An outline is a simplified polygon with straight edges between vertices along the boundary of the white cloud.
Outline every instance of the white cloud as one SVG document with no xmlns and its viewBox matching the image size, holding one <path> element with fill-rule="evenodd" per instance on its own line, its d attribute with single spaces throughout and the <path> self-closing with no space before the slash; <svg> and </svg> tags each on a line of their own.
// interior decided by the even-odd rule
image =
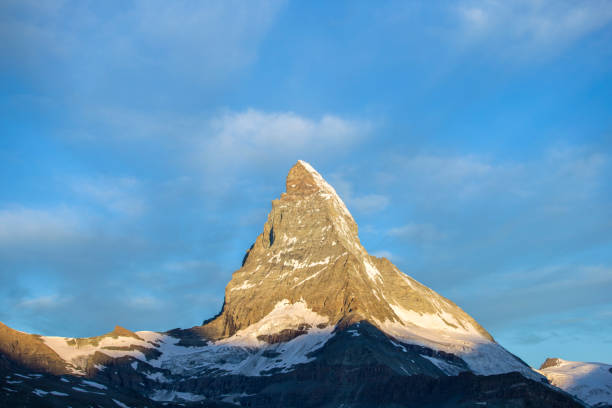
<svg viewBox="0 0 612 408">
<path fill-rule="evenodd" d="M 56 308 L 69 302 L 71 299 L 67 297 L 62 297 L 55 295 L 47 295 L 29 298 L 21 300 L 18 304 L 19 307 L 22 308 L 33 310 L 33 311 L 46 312 L 50 309 Z"/>
<path fill-rule="evenodd" d="M 506 270 L 517 265 L 541 265 L 553 258 L 561 262 L 578 259 L 588 262 L 591 255 L 606 257 L 600 253 L 609 244 L 612 225 L 612 208 L 609 195 L 612 158 L 596 146 L 582 147 L 557 146 L 534 156 L 522 159 L 495 159 L 487 156 L 469 155 L 419 154 L 388 159 L 386 188 L 395 192 L 393 203 L 409 203 L 405 206 L 392 206 L 389 211 L 412 223 L 388 231 L 388 237 L 398 237 L 397 241 L 388 242 L 389 249 L 396 252 L 401 237 L 411 242 L 426 243 L 415 253 L 411 265 L 419 264 L 419 270 L 430 283 L 444 287 L 455 285 L 459 275 L 464 282 L 477 280 L 484 275 Z M 447 270 L 461 270 L 461 274 L 448 275 Z"/>
<path fill-rule="evenodd" d="M 469 155 L 446 156 L 442 155 L 421 155 L 396 157 L 394 170 L 391 176 L 405 185 L 417 190 L 414 195 L 415 199 L 425 200 L 431 205 L 441 203 L 448 200 L 470 200 L 498 195 L 523 200 L 530 198 L 543 198 L 542 192 L 547 191 L 554 199 L 549 201 L 556 206 L 591 198 L 603 181 L 603 176 L 611 164 L 610 157 L 603 153 L 578 147 L 559 146 L 548 150 L 544 155 L 533 160 L 517 161 L 495 161 L 485 156 Z"/>
<path fill-rule="evenodd" d="M 375 213 L 383 210 L 390 204 L 390 199 L 387 195 L 375 194 L 369 194 L 361 195 L 355 194 L 353 184 L 347 181 L 342 174 L 338 173 L 329 175 L 329 180 L 349 209 L 351 211 L 362 213 Z"/>
<path fill-rule="evenodd" d="M 424 176 L 430 179 L 435 180 L 441 183 L 447 183 L 451 184 L 470 179 L 486 177 L 490 174 L 494 168 L 485 158 L 472 155 L 456 156 L 424 155 L 418 155 L 407 158 L 404 162 L 403 165 L 406 170 L 417 172 L 424 172 Z"/>
<path fill-rule="evenodd" d="M 88 121 L 100 126 L 103 130 L 98 136 L 80 132 L 73 134 L 73 138 L 123 144 L 127 145 L 145 143 L 163 148 L 165 153 L 177 157 L 170 157 L 170 161 L 213 169 L 236 168 L 248 162 L 255 164 L 277 163 L 288 157 L 292 160 L 303 159 L 308 160 L 312 155 L 332 157 L 355 146 L 366 139 L 374 128 L 374 124 L 368 120 L 348 118 L 329 113 L 316 117 L 309 117 L 293 112 L 263 111 L 251 108 L 243 111 L 230 111 L 210 116 L 195 114 L 184 115 L 138 111 L 105 107 L 90 106 L 82 115 Z"/>
<path fill-rule="evenodd" d="M 376 194 L 369 194 L 365 195 L 356 197 L 352 196 L 347 199 L 347 201 L 352 209 L 353 208 L 357 211 L 363 213 L 369 213 L 381 211 L 385 209 L 388 205 L 390 201 L 389 197 L 384 195 Z"/>
<path fill-rule="evenodd" d="M 577 2 L 568 0 L 527 0 L 511 1 L 489 0 L 467 0 L 454 6 L 460 25 L 461 34 L 459 38 L 469 44 L 492 44 L 493 53 L 508 58 L 520 56 L 527 57 L 544 57 L 558 52 L 572 43 L 609 24 L 612 20 L 612 2 L 605 0 L 590 0 Z"/>
<path fill-rule="evenodd" d="M 27 242 L 52 243 L 74 238 L 80 235 L 83 229 L 83 225 L 79 216 L 72 210 L 65 208 L 55 208 L 39 209 L 23 207 L 13 207 L 11 208 L 0 209 L 0 244 L 7 247 L 16 244 Z"/>
<path fill-rule="evenodd" d="M 78 180 L 73 183 L 73 188 L 76 193 L 109 210 L 114 212 L 132 216 L 136 216 L 140 215 L 144 212 L 146 207 L 144 199 L 139 196 L 138 191 L 140 187 L 140 183 L 137 179 L 128 177 L 109 178 L 107 177 L 97 177 L 99 178 L 82 179 Z"/>
<path fill-rule="evenodd" d="M 407 239 L 424 244 L 429 243 L 447 238 L 447 234 L 441 231 L 433 225 L 429 224 L 421 224 L 411 223 L 400 227 L 393 228 L 388 231 L 388 235 Z"/>
<path fill-rule="evenodd" d="M 139 295 L 133 295 L 126 298 L 125 302 L 129 308 L 148 310 L 160 309 L 162 306 L 162 302 L 154 296 L 143 295 L 137 296 Z"/>
<path fill-rule="evenodd" d="M 210 125 L 211 137 L 205 137 L 202 146 L 203 155 L 207 160 L 220 165 L 236 165 L 237 161 L 243 160 L 257 162 L 267 161 L 274 157 L 295 157 L 300 158 L 319 153 L 332 155 L 336 153 L 334 149 L 345 148 L 359 143 L 370 131 L 373 126 L 369 122 L 342 118 L 328 113 L 315 119 L 302 116 L 292 112 L 265 112 L 253 109 L 249 109 L 243 112 L 230 112 L 211 120 Z"/>
<path fill-rule="evenodd" d="M 129 14 L 135 24 L 137 40 L 132 45 L 131 51 L 136 51 L 143 45 L 160 50 L 164 56 L 162 64 L 174 64 L 179 70 L 205 77 L 202 68 L 219 74 L 223 74 L 250 63 L 256 57 L 257 45 L 281 8 L 285 1 L 269 0 L 255 3 L 247 1 L 214 1 L 203 4 L 175 1 L 148 1 L 136 1 L 134 10 Z M 124 39 L 117 39 L 117 48 L 123 44 Z M 211 78 L 201 78 L 207 80 Z"/>
<path fill-rule="evenodd" d="M 284 0 L 270 0 L 257 3 L 237 0 L 197 2 L 152 0 L 127 3 L 114 10 L 107 10 L 104 4 L 85 4 L 78 2 L 58 0 L 43 2 L 3 2 L 0 6 L 0 34 L 9 41 L 0 42 L 0 49 L 20 66 L 36 71 L 51 57 L 55 63 L 76 60 L 83 61 L 76 67 L 67 63 L 66 70 L 77 69 L 78 75 L 73 75 L 72 82 L 93 76 L 103 81 L 108 75 L 100 75 L 100 68 L 120 67 L 124 71 L 146 72 L 154 70 L 168 77 L 187 76 L 194 82 L 212 84 L 256 59 L 258 45 L 284 5 Z M 96 44 L 95 50 L 90 46 Z"/>
</svg>

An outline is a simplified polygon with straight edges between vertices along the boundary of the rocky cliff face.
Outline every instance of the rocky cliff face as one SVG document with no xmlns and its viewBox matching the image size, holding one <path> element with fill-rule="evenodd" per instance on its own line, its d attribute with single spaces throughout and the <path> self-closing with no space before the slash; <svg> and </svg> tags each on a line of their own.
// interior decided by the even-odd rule
<svg viewBox="0 0 612 408">
<path fill-rule="evenodd" d="M 403 273 L 386 259 L 370 256 L 360 242 L 356 222 L 334 189 L 308 164 L 299 160 L 287 175 L 286 192 L 274 202 L 264 227 L 227 286 L 222 312 L 202 325 L 160 333 L 147 331 L 135 332 L 119 327 L 104 336 L 82 339 L 29 335 L 0 326 L 0 352 L 7 362 L 4 378 L 11 378 L 0 391 L 0 396 L 19 405 L 34 398 L 38 407 L 51 398 L 68 398 L 73 407 L 121 398 L 132 406 L 157 406 L 155 402 L 183 404 L 214 404 L 235 403 L 253 407 L 428 406 L 466 407 L 486 404 L 491 407 L 540 406 L 576 407 L 581 405 L 571 398 L 548 387 L 541 376 L 494 341 L 487 331 L 456 305 Z M 85 387 L 92 378 L 101 386 L 97 392 Z M 30 376 L 27 369 L 45 373 L 43 377 Z M 24 392 L 36 394 L 24 399 Z M 11 379 L 19 373 L 23 380 Z"/>
<path fill-rule="evenodd" d="M 226 289 L 223 309 L 219 316 L 196 330 L 212 340 L 232 338 L 256 344 L 260 340 L 284 338 L 306 333 L 315 328 L 346 326 L 359 321 L 367 321 L 390 335 L 406 341 L 465 356 L 475 372 L 485 374 L 518 371 L 537 377 L 527 366 L 496 344 L 488 332 L 455 304 L 401 272 L 388 259 L 370 256 L 360 242 L 356 223 L 336 191 L 307 162 L 299 161 L 290 169 L 286 182 L 286 192 L 274 201 L 262 233 L 246 254 L 242 267 L 236 271 Z M 274 324 L 258 324 L 272 314 L 274 318 Z"/>
<path fill-rule="evenodd" d="M 259 321 L 272 311 L 278 303 L 287 300 L 289 304 L 304 302 L 309 310 L 325 318 L 327 324 L 334 326 L 339 323 L 348 324 L 363 320 L 367 320 L 380 326 L 408 323 L 416 326 L 434 324 L 444 331 L 470 334 L 489 340 L 493 339 L 478 323 L 454 304 L 401 272 L 385 258 L 377 258 L 369 255 L 360 242 L 356 223 L 345 205 L 332 187 L 307 163 L 300 161 L 289 171 L 286 183 L 286 193 L 274 201 L 263 231 L 247 254 L 242 268 L 235 272 L 225 291 L 225 303 L 222 314 L 205 326 L 211 338 L 218 339 L 231 336 Z"/>
</svg>

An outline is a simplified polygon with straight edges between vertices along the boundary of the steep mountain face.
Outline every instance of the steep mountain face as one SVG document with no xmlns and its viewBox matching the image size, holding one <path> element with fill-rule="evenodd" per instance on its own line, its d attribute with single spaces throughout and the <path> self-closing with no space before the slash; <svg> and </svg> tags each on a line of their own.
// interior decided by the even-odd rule
<svg viewBox="0 0 612 408">
<path fill-rule="evenodd" d="M 532 378 L 538 377 L 530 368 L 496 344 L 490 334 L 455 304 L 401 272 L 388 259 L 370 256 L 360 242 L 356 223 L 343 202 L 332 187 L 307 162 L 299 161 L 289 172 L 286 183 L 286 192 L 274 202 L 263 231 L 247 254 L 242 268 L 235 272 L 226 289 L 224 306 L 221 314 L 201 329 L 202 333 L 215 340 L 226 338 L 254 345 L 276 338 L 286 338 L 307 332 L 329 332 L 338 325 L 344 326 L 361 321 L 368 321 L 386 333 L 404 341 L 463 356 L 472 371 L 479 374 L 494 374 L 519 370 Z M 463 370 L 456 367 L 444 367 L 451 375 Z"/>
<path fill-rule="evenodd" d="M 608 407 L 612 406 L 612 365 L 600 363 L 591 363 L 567 361 L 557 358 L 548 358 L 540 367 L 539 372 L 547 377 L 552 384 L 596 407 Z"/>
<path fill-rule="evenodd" d="M 200 326 L 161 333 L 145 331 L 133 332 L 119 327 L 106 335 L 83 339 L 31 335 L 0 326 L 1 351 L 6 365 L 0 365 L 0 382 L 0 397 L 22 401 L 24 392 L 39 405 L 61 397 L 69 398 L 73 407 L 82 406 L 83 393 L 94 391 L 82 382 L 94 380 L 103 387 L 90 396 L 99 399 L 108 392 L 122 404 L 155 406 L 153 401 L 181 404 L 237 404 L 255 407 L 398 407 L 539 406 L 576 407 L 582 405 L 569 396 L 548 386 L 546 379 L 495 342 L 488 332 L 455 304 L 401 272 L 387 259 L 370 256 L 359 241 L 356 222 L 334 189 L 308 164 L 300 160 L 288 173 L 286 191 L 273 205 L 262 233 L 245 255 L 241 268 L 236 271 L 226 289 L 224 306 L 219 314 Z M 41 379 L 31 376 L 31 371 L 42 372 L 43 385 L 31 384 Z M 8 383 L 17 373 L 25 377 Z"/>
</svg>

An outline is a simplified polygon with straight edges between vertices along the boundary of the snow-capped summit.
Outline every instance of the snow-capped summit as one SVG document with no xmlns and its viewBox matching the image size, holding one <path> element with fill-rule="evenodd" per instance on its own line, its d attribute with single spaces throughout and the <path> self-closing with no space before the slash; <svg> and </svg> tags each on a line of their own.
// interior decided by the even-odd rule
<svg viewBox="0 0 612 408">
<path fill-rule="evenodd" d="M 390 336 L 404 341 L 461 356 L 474 373 L 489 374 L 518 371 L 533 377 L 539 377 L 531 369 L 496 343 L 487 331 L 455 304 L 401 272 L 388 259 L 370 256 L 360 242 L 356 223 L 339 195 L 310 164 L 300 160 L 290 169 L 286 182 L 286 192 L 274 201 L 263 231 L 246 254 L 242 267 L 234 273 L 226 289 L 223 309 L 219 316 L 197 330 L 213 340 L 244 342 L 250 336 L 252 343 L 265 342 L 265 336 L 288 339 L 319 330 L 333 331 L 337 326 L 345 327 L 356 322 L 367 321 Z M 269 319 L 272 313 L 276 316 L 275 324 L 262 326 L 260 322 Z M 446 371 L 454 373 L 462 370 L 452 366 Z"/>
</svg>

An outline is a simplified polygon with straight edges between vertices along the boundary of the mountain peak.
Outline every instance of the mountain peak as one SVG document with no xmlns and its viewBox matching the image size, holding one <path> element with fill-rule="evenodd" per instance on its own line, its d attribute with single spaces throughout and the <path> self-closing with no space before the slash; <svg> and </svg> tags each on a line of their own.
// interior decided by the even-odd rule
<svg viewBox="0 0 612 408">
<path fill-rule="evenodd" d="M 116 337 L 132 337 L 137 339 L 141 339 L 140 338 L 137 334 L 130 330 L 118 325 L 116 325 L 113 330 L 113 331 L 107 334 L 107 336 Z"/>
<path fill-rule="evenodd" d="M 547 358 L 544 362 L 540 367 L 539 369 L 542 370 L 547 368 L 554 367 L 558 366 L 566 362 L 566 361 L 559 358 Z"/>
<path fill-rule="evenodd" d="M 354 223 L 353 218 L 346 206 L 332 186 L 308 163 L 302 160 L 298 160 L 296 164 L 291 168 L 287 176 L 286 183 L 286 191 L 280 199 L 288 197 L 299 199 L 312 194 L 317 193 L 322 199 L 330 201 L 342 215 L 348 217 Z"/>
<path fill-rule="evenodd" d="M 214 340 L 238 338 L 256 343 L 264 339 L 286 337 L 286 333 L 303 333 L 323 327 L 344 327 L 360 321 L 367 321 L 392 335 L 425 338 L 438 343 L 438 337 L 458 336 L 491 343 L 492 337 L 469 316 L 453 303 L 399 271 L 389 260 L 369 255 L 360 242 L 356 223 L 344 203 L 331 185 L 307 162 L 300 160 L 290 170 L 287 177 L 287 192 L 272 202 L 272 207 L 262 232 L 247 252 L 241 268 L 235 272 L 226 288 L 224 307 L 219 315 L 199 328 L 199 332 Z"/>
<path fill-rule="evenodd" d="M 289 171 L 286 181 L 286 190 L 287 194 L 302 194 L 304 195 L 313 193 L 319 191 L 328 191 L 327 187 L 328 185 L 318 172 L 308 163 L 299 159 L 298 161 Z"/>
</svg>

